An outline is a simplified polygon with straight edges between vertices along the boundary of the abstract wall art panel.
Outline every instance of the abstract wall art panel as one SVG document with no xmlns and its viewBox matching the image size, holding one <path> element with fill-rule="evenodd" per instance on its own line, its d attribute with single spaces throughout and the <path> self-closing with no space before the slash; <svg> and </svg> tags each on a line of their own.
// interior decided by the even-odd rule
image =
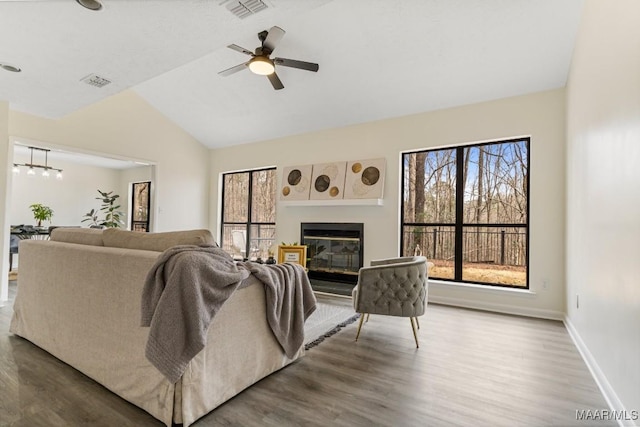
<svg viewBox="0 0 640 427">
<path fill-rule="evenodd" d="M 343 198 L 345 177 L 346 162 L 333 162 L 331 163 L 317 164 L 313 165 L 311 184 L 310 200 L 335 200 Z"/>
<path fill-rule="evenodd" d="M 310 192 L 311 185 L 312 165 L 303 165 L 301 166 L 296 166 L 284 167 L 283 170 L 282 182 L 280 190 L 280 200 L 308 200 Z"/>
<path fill-rule="evenodd" d="M 385 171 L 385 165 L 386 163 L 384 158 L 372 159 L 351 161 L 347 162 L 344 195 L 344 199 L 375 199 L 382 198 L 383 194 Z"/>
</svg>

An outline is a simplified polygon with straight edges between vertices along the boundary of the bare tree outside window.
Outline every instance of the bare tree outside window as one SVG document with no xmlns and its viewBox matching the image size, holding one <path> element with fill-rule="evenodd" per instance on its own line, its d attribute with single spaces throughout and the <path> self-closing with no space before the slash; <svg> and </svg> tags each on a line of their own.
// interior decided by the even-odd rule
<svg viewBox="0 0 640 427">
<path fill-rule="evenodd" d="M 266 259 L 275 242 L 276 168 L 255 170 L 223 174 L 222 237 L 221 246 L 236 258 L 249 259 Z"/>
<path fill-rule="evenodd" d="M 403 213 L 402 255 L 422 253 L 434 264 L 429 273 L 431 278 L 527 288 L 528 234 L 529 138 L 516 140 L 407 153 L 403 155 Z"/>
</svg>

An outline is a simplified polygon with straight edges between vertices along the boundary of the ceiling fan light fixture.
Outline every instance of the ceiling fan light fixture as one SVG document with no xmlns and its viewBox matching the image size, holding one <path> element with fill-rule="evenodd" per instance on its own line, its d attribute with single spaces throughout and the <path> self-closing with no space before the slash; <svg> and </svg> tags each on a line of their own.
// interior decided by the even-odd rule
<svg viewBox="0 0 640 427">
<path fill-rule="evenodd" d="M 102 5 L 100 1 L 96 0 L 76 0 L 77 3 L 86 8 L 93 11 L 97 11 L 101 9 Z"/>
<path fill-rule="evenodd" d="M 275 72 L 275 68 L 274 63 L 269 58 L 262 56 L 257 56 L 250 60 L 249 65 L 249 69 L 254 73 L 260 75 L 269 75 Z"/>
</svg>

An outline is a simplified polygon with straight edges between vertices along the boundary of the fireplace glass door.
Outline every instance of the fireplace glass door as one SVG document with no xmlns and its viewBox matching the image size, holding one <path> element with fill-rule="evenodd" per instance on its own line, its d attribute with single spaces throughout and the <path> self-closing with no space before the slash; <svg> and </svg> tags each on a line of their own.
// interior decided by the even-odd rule
<svg viewBox="0 0 640 427">
<path fill-rule="evenodd" d="M 308 252 L 308 261 L 307 268 L 316 272 L 349 274 L 357 276 L 359 268 L 360 250 L 360 238 L 337 237 L 305 236 L 305 242 Z"/>
</svg>

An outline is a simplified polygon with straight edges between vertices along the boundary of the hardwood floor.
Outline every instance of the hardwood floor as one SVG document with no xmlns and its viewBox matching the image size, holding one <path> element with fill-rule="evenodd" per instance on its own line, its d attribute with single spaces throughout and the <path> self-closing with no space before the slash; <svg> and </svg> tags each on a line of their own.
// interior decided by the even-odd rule
<svg viewBox="0 0 640 427">
<path fill-rule="evenodd" d="M 359 341 L 354 343 L 357 323 L 352 324 L 309 351 L 301 360 L 261 381 L 198 421 L 195 426 L 533 426 L 615 426 L 614 421 L 576 421 L 576 410 L 602 410 L 608 407 L 561 323 L 429 304 L 426 314 L 420 320 L 420 348 L 416 350 L 409 319 L 374 316 L 364 325 Z M 12 301 L 0 308 L 0 426 L 162 426 L 160 422 L 27 341 L 8 333 Z M 15 285 L 11 285 L 10 298 L 15 296 Z M 344 298 L 339 304 L 349 304 Z"/>
</svg>

